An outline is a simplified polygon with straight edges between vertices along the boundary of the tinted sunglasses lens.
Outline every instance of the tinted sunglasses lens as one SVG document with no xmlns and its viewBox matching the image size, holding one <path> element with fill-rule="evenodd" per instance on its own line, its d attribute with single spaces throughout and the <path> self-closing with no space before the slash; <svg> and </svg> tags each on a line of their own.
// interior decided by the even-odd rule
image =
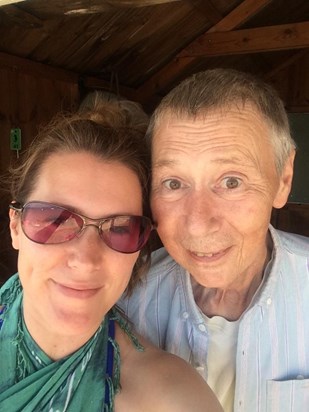
<svg viewBox="0 0 309 412">
<path fill-rule="evenodd" d="M 124 253 L 132 253 L 136 252 L 142 248 L 148 240 L 152 227 L 150 219 L 140 216 L 119 216 L 114 218 L 109 219 L 102 224 L 101 229 L 101 235 L 108 246 L 114 250 Z"/>
<path fill-rule="evenodd" d="M 64 242 L 72 239 L 79 233 L 83 226 L 83 221 L 81 217 L 63 208 L 53 205 L 37 202 L 33 202 L 26 205 L 25 206 L 22 213 L 22 227 L 25 234 L 32 241 L 43 244 L 55 244 Z"/>
</svg>

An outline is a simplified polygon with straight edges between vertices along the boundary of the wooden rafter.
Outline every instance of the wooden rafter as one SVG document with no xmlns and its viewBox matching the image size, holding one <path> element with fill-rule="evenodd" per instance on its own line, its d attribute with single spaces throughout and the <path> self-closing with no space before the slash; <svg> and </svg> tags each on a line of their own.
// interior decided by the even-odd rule
<svg viewBox="0 0 309 412">
<path fill-rule="evenodd" d="M 66 70 L 58 68 L 54 68 L 48 65 L 36 62 L 31 61 L 31 60 L 15 56 L 0 52 L 0 66 L 6 67 L 14 71 L 20 71 L 24 73 L 36 74 L 44 78 L 56 78 L 67 82 L 78 83 L 78 76 L 76 73 Z"/>
<path fill-rule="evenodd" d="M 272 2 L 272 0 L 245 0 L 237 7 L 233 10 L 225 17 L 219 22 L 208 30 L 207 33 L 216 32 L 226 32 L 235 29 L 246 22 Z M 202 38 L 203 36 L 199 37 Z"/>
<path fill-rule="evenodd" d="M 244 54 L 260 52 L 294 49 L 309 47 L 309 22 L 297 23 L 257 28 L 225 32 L 207 33 L 199 41 L 187 47 L 179 56 L 180 58 L 185 57 L 204 57 L 237 54 Z"/>
<path fill-rule="evenodd" d="M 15 3 L 17 3 L 25 1 L 26 0 L 0 0 L 0 7 L 3 6 Z"/>
<path fill-rule="evenodd" d="M 195 57 L 178 58 L 186 52 L 187 48 L 186 48 L 167 65 L 157 73 L 148 81 L 138 89 L 138 96 L 140 101 L 146 101 L 159 90 L 167 85 L 184 69 L 190 65 L 195 59 Z M 271 3 L 271 0 L 244 0 L 243 2 L 214 26 L 211 27 L 206 33 L 229 31 L 238 27 L 259 12 L 266 6 Z M 203 38 L 204 34 L 194 41 L 189 47 L 194 44 L 199 42 L 199 40 Z"/>
<path fill-rule="evenodd" d="M 5 14 L 10 17 L 10 22 L 12 22 L 19 25 L 19 27 L 28 28 L 38 28 L 43 26 L 43 21 L 37 17 L 32 14 L 27 12 L 20 8 L 14 6 L 16 5 L 8 5 L 1 10 Z"/>
<path fill-rule="evenodd" d="M 45 0 L 36 4 L 36 10 L 47 15 L 72 14 L 95 14 L 117 9 L 118 8 L 137 8 L 162 4 L 167 3 L 175 2 L 180 0 L 105 0 Z M 0 5 L 11 4 L 26 0 L 0 0 Z"/>
</svg>

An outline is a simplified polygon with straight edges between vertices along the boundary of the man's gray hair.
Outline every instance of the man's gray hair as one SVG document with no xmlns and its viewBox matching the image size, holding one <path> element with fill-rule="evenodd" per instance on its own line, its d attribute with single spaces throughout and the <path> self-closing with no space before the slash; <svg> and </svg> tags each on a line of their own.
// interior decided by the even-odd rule
<svg viewBox="0 0 309 412">
<path fill-rule="evenodd" d="M 160 124 L 164 120 L 169 116 L 179 118 L 194 118 L 202 116 L 206 117 L 208 112 L 214 109 L 220 109 L 224 110 L 233 107 L 250 103 L 254 105 L 266 120 L 270 128 L 270 132 L 269 137 L 274 150 L 276 162 L 276 167 L 279 174 L 281 173 L 288 158 L 290 153 L 297 146 L 291 136 L 288 118 L 283 103 L 275 89 L 263 81 L 250 74 L 230 69 L 223 69 L 219 68 L 197 73 L 183 81 L 164 97 L 152 116 L 150 122 L 147 133 L 152 138 Z"/>
</svg>

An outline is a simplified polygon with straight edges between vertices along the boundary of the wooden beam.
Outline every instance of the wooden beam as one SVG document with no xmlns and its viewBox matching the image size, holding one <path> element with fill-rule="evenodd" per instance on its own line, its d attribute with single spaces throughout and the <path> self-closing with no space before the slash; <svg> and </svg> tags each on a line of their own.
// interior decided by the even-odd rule
<svg viewBox="0 0 309 412">
<path fill-rule="evenodd" d="M 78 83 L 78 76 L 76 73 L 62 69 L 52 67 L 44 64 L 31 61 L 31 60 L 15 56 L 0 52 L 0 66 L 9 68 L 14 71 L 19 71 L 30 74 L 53 79 L 62 80 L 66 82 L 71 82 Z"/>
<path fill-rule="evenodd" d="M 165 87 L 183 70 L 195 61 L 195 57 L 186 57 L 178 58 L 186 52 L 187 48 L 185 48 L 182 52 L 177 55 L 170 63 L 153 76 L 138 89 L 138 93 L 139 101 L 145 102 L 160 90 Z M 266 6 L 271 3 L 272 0 L 244 0 L 244 1 L 214 26 L 211 27 L 206 33 L 229 31 L 236 28 L 252 17 L 260 11 Z M 204 34 L 191 43 L 192 44 L 198 43 L 199 39 L 203 39 Z"/>
<path fill-rule="evenodd" d="M 0 0 L 0 7 L 3 6 L 10 4 L 17 3 L 24 1 L 26 0 Z"/>
<path fill-rule="evenodd" d="M 18 24 L 19 27 L 26 28 L 34 29 L 35 28 L 39 28 L 43 27 L 44 22 L 43 20 L 24 10 L 14 5 L 8 5 L 1 10 L 1 11 L 7 15 L 9 16 L 10 25 L 11 24 Z"/>
<path fill-rule="evenodd" d="M 208 30 L 207 33 L 216 32 L 224 32 L 229 31 L 235 29 L 246 22 L 272 2 L 272 0 L 245 0 L 237 7 L 233 10 L 225 17 L 219 22 Z"/>
<path fill-rule="evenodd" d="M 35 7 L 36 11 L 42 14 L 49 16 L 63 14 L 69 15 L 74 14 L 92 14 L 115 10 L 122 8 L 137 8 L 175 2 L 180 0 L 106 0 L 50 0 L 46 1 L 36 2 Z"/>
<path fill-rule="evenodd" d="M 199 41 L 187 47 L 184 51 L 180 53 L 179 57 L 203 57 L 242 54 L 304 48 L 309 47 L 309 20 L 308 22 L 280 25 L 241 30 L 237 30 L 228 32 L 206 33 Z"/>
</svg>

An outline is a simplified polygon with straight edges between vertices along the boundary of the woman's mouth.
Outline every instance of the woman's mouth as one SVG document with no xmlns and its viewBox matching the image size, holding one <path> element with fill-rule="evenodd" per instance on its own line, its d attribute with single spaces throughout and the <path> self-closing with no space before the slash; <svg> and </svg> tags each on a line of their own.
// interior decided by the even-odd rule
<svg viewBox="0 0 309 412">
<path fill-rule="evenodd" d="M 54 284 L 59 292 L 65 296 L 68 297 L 80 299 L 87 299 L 92 297 L 98 293 L 100 289 L 101 288 L 95 287 L 96 288 L 84 286 L 68 285 L 61 284 L 57 282 L 53 281 Z"/>
</svg>

